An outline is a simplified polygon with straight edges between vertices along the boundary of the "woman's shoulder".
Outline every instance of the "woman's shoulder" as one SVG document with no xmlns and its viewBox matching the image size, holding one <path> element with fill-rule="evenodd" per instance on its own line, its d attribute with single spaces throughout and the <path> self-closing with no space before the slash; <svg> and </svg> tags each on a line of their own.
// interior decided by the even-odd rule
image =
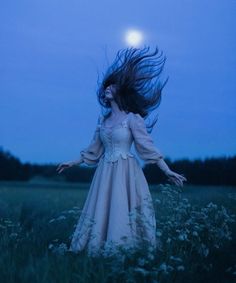
<svg viewBox="0 0 236 283">
<path fill-rule="evenodd" d="M 130 112 L 128 113 L 132 118 L 137 119 L 141 119 L 139 118 L 143 119 L 143 117 L 138 113 Z"/>
<path fill-rule="evenodd" d="M 129 123 L 130 127 L 134 129 L 136 128 L 140 128 L 146 126 L 145 123 L 144 118 L 138 113 L 130 112 L 129 115 Z"/>
<path fill-rule="evenodd" d="M 98 124 L 101 124 L 104 119 L 104 116 L 101 114 L 99 114 L 98 118 L 97 122 L 98 120 Z"/>
<path fill-rule="evenodd" d="M 101 126 L 103 122 L 103 120 L 104 118 L 102 114 L 99 114 L 97 120 L 97 128 L 98 130 Z"/>
<path fill-rule="evenodd" d="M 135 125 L 136 124 L 142 124 L 144 123 L 144 119 L 139 113 L 129 112 L 129 115 L 131 124 Z"/>
</svg>

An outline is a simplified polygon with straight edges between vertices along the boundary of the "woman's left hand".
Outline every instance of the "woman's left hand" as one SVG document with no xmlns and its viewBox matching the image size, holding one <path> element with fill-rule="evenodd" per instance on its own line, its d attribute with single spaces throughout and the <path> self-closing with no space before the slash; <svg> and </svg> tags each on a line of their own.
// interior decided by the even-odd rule
<svg viewBox="0 0 236 283">
<path fill-rule="evenodd" d="M 184 176 L 184 175 L 179 174 L 172 171 L 170 171 L 166 174 L 168 178 L 168 182 L 169 181 L 173 183 L 178 186 L 183 187 L 183 181 L 187 181 L 187 180 Z"/>
</svg>

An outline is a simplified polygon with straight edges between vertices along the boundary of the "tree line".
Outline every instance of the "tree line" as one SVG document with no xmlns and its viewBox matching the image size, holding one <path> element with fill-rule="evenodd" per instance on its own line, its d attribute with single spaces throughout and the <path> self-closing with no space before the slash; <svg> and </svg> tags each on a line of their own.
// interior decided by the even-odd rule
<svg viewBox="0 0 236 283">
<path fill-rule="evenodd" d="M 46 164 L 38 165 L 40 164 L 23 163 L 16 157 L 9 152 L 0 147 L 0 181 L 28 181 L 37 176 L 40 176 L 49 180 L 75 182 L 91 182 L 93 176 L 96 169 L 96 167 L 84 166 L 75 166 L 59 174 L 56 172 L 57 164 Z M 198 159 L 194 160 L 184 159 L 173 161 L 167 158 L 165 160 L 169 167 L 174 171 L 185 176 L 187 180 L 185 184 L 208 185 L 236 185 L 236 155 L 231 157 L 206 158 L 203 160 Z M 154 164 L 148 164 L 144 166 L 143 170 L 148 182 L 151 184 L 159 184 L 167 182 L 167 179 L 163 172 Z"/>
</svg>

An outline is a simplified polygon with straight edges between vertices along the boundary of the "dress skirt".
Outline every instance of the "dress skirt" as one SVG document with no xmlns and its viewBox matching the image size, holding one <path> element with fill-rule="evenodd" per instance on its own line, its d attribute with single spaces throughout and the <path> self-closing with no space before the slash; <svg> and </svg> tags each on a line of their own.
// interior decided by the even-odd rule
<svg viewBox="0 0 236 283">
<path fill-rule="evenodd" d="M 86 249 L 90 255 L 96 254 L 101 248 L 106 249 L 110 248 L 111 253 L 115 251 L 116 247 L 121 246 L 127 248 L 133 248 L 139 245 L 146 240 L 152 247 L 156 248 L 156 225 L 155 212 L 148 184 L 138 160 L 133 156 L 124 157 L 120 156 L 116 162 L 108 162 L 103 156 L 99 161 L 91 183 L 90 188 L 79 219 L 73 234 L 69 251 L 78 252 Z"/>
</svg>

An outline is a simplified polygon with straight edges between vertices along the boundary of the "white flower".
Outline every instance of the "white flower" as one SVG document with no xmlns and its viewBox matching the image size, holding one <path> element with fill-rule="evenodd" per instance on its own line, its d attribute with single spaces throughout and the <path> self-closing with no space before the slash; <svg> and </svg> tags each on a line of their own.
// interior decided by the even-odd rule
<svg viewBox="0 0 236 283">
<path fill-rule="evenodd" d="M 133 269 L 135 270 L 134 271 L 138 272 L 143 274 L 144 276 L 148 274 L 149 272 L 143 268 L 137 267 Z"/>
<path fill-rule="evenodd" d="M 181 266 L 177 266 L 177 270 L 180 271 L 184 271 L 185 269 L 183 265 L 179 265 Z"/>
<path fill-rule="evenodd" d="M 167 241 L 165 242 L 170 243 L 171 242 L 171 238 L 168 237 Z"/>
<path fill-rule="evenodd" d="M 159 270 L 167 271 L 167 266 L 165 262 L 163 263 L 159 266 Z"/>
<path fill-rule="evenodd" d="M 147 261 L 143 258 L 139 258 L 141 259 L 138 259 L 138 265 L 143 266 L 146 262 Z"/>
<path fill-rule="evenodd" d="M 182 259 L 180 257 L 170 256 L 170 260 L 171 259 L 175 261 L 182 262 Z"/>
<path fill-rule="evenodd" d="M 72 214 L 76 214 L 77 213 L 73 210 L 69 210 L 68 213 Z"/>
<path fill-rule="evenodd" d="M 64 252 L 68 250 L 68 249 L 66 245 L 67 244 L 61 243 L 56 249 L 56 246 L 53 250 L 54 253 L 62 254 L 66 253 Z"/>
<path fill-rule="evenodd" d="M 51 249 L 55 246 L 53 244 L 49 244 L 48 249 Z"/>
<path fill-rule="evenodd" d="M 156 231 L 156 236 L 159 237 L 162 235 L 162 232 L 158 231 Z"/>
<path fill-rule="evenodd" d="M 183 241 L 187 239 L 187 234 L 183 233 L 181 234 L 180 234 L 178 238 L 179 238 L 179 240 Z"/>
<path fill-rule="evenodd" d="M 18 234 L 16 233 L 12 233 L 8 236 L 11 238 L 17 237 Z"/>
<path fill-rule="evenodd" d="M 67 218 L 63 215 L 59 216 L 56 220 L 63 220 Z"/>
</svg>

